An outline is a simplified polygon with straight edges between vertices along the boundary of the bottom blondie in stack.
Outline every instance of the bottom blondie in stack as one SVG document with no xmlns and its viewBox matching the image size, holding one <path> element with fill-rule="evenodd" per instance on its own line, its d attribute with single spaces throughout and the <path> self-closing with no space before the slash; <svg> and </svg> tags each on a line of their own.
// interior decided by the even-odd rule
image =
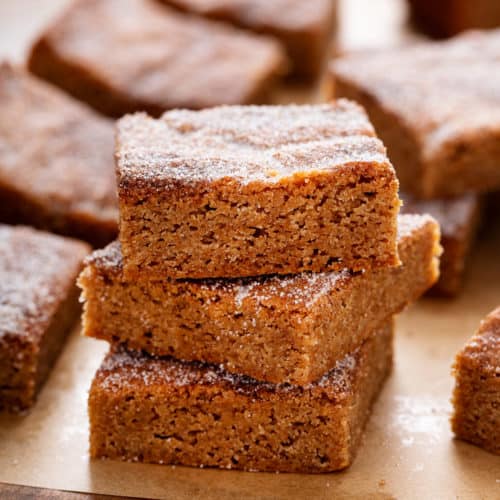
<svg viewBox="0 0 500 500">
<path fill-rule="evenodd" d="M 124 274 L 120 246 L 118 242 L 92 254 L 79 280 L 85 300 L 84 334 L 110 341 L 113 346 L 96 375 L 90 391 L 89 406 L 92 456 L 145 462 L 269 471 L 324 472 L 345 468 L 351 464 L 371 408 L 392 366 L 393 316 L 433 285 L 438 276 L 439 231 L 436 223 L 430 216 L 399 216 L 398 251 L 402 265 L 357 272 L 305 273 L 283 277 L 189 280 L 129 280 Z"/>
</svg>

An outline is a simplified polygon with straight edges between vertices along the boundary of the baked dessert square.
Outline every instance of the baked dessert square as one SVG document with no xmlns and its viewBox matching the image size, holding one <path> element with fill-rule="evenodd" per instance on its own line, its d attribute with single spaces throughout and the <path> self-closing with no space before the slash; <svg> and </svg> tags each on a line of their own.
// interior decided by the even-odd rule
<svg viewBox="0 0 500 500">
<path fill-rule="evenodd" d="M 458 438 L 477 445 L 495 454 L 500 455 L 500 308 L 497 308 L 484 319 L 478 331 L 457 356 L 454 364 L 455 384 L 453 396 L 454 413 L 452 417 L 452 430 Z"/>
<path fill-rule="evenodd" d="M 131 350 L 143 350 L 154 355 L 169 355 L 188 361 L 203 361 L 221 365 L 230 372 L 242 373 L 256 379 L 274 383 L 287 382 L 298 385 L 306 385 L 316 380 L 333 367 L 338 360 L 353 350 L 378 328 L 434 284 L 438 275 L 439 235 L 437 223 L 428 216 L 407 216 L 400 217 L 398 245 L 402 266 L 362 272 L 307 273 L 283 277 L 275 276 L 239 279 L 177 280 L 142 281 L 128 280 L 123 276 L 123 263 L 119 244 L 115 243 L 93 254 L 86 262 L 86 266 L 79 279 L 84 299 L 83 334 L 117 344 L 124 344 Z"/>
<path fill-rule="evenodd" d="M 321 272 L 348 268 L 356 270 L 397 265 L 396 237 L 397 215 L 399 210 L 398 183 L 393 169 L 363 110 L 353 102 L 341 101 L 319 105 L 257 106 L 224 106 L 200 111 L 174 110 L 156 120 L 144 114 L 128 115 L 119 121 L 117 136 L 117 169 L 120 215 L 120 233 L 125 273 L 128 277 L 171 278 L 243 277 L 269 274 L 293 274 L 305 271 Z"/>
<path fill-rule="evenodd" d="M 472 32 L 445 42 L 428 42 L 409 47 L 349 56 L 332 62 L 331 70 L 335 80 L 335 96 L 354 99 L 366 108 L 377 132 L 387 148 L 389 157 L 395 166 L 402 189 L 420 198 L 434 198 L 456 196 L 472 191 L 494 191 L 500 188 L 500 63 L 498 57 L 498 47 L 500 43 L 500 29 L 489 32 Z"/>
<path fill-rule="evenodd" d="M 275 81 L 283 72 L 286 66 L 285 54 L 277 41 L 264 36 L 252 34 L 225 24 L 183 14 L 154 0 L 77 0 L 49 27 L 32 48 L 29 60 L 29 69 L 35 74 L 59 86 L 75 97 L 88 103 L 102 113 L 115 117 L 136 111 L 143 111 L 156 116 L 171 108 L 201 108 L 224 104 L 245 104 L 266 101 Z"/>
<path fill-rule="evenodd" d="M 10 226 L 0 225 L 0 353 L 0 410 L 19 412 L 29 409 L 34 403 L 38 393 L 61 349 L 66 336 L 79 314 L 78 294 L 75 282 L 85 256 L 91 250 L 87 244 L 22 226 Z"/>
<path fill-rule="evenodd" d="M 113 155 L 114 151 L 114 131 L 111 122 L 102 118 L 86 107 L 71 99 L 55 88 L 31 76 L 23 70 L 6 63 L 0 63 L 0 191 L 0 221 L 12 224 L 26 224 L 58 233 L 86 240 L 97 246 L 104 246 L 117 236 L 118 209 Z"/>
<path fill-rule="evenodd" d="M 419 28 L 428 34 L 435 37 L 447 37 L 455 35 L 462 31 L 473 29 L 488 29 L 495 28 L 500 26 L 500 3 L 496 0 L 477 0 L 473 2 L 469 0 L 409 0 L 412 19 Z"/>
<path fill-rule="evenodd" d="M 242 28 L 276 37 L 284 46 L 292 64 L 292 70 L 294 74 L 303 77 L 316 77 L 321 72 L 336 22 L 337 0 L 331 0 L 275 0 L 271 1 L 263 0 L 181 0 L 161 0 L 165 3 L 191 13 L 232 23 Z"/>
<path fill-rule="evenodd" d="M 452 297 L 457 295 L 462 289 L 466 268 L 466 264 L 473 247 L 480 223 L 483 202 L 480 196 L 474 193 L 468 193 L 458 197 L 427 200 L 419 200 L 404 193 L 399 193 L 403 200 L 402 213 L 417 214 L 429 214 L 436 219 L 439 224 L 441 232 L 441 244 L 443 251 L 440 260 L 440 270 L 439 279 L 435 286 L 430 289 L 429 293 L 433 295 Z"/>
<path fill-rule="evenodd" d="M 90 441 L 90 457 L 155 463 L 261 471 L 304 472 L 327 472 L 345 468 L 351 464 L 373 404 L 392 366 L 392 324 L 386 326 L 339 362 L 317 382 L 304 388 L 286 384 L 268 384 L 246 377 L 229 373 L 216 366 L 181 362 L 171 358 L 151 358 L 144 354 L 128 352 L 118 347 L 108 355 L 94 378 L 89 395 Z"/>
</svg>

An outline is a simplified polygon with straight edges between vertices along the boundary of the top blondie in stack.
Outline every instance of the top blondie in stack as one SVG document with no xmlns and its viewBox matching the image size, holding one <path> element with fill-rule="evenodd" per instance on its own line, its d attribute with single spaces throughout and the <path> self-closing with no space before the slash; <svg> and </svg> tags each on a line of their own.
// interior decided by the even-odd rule
<svg viewBox="0 0 500 500">
<path fill-rule="evenodd" d="M 317 472 L 335 470 L 350 465 L 371 407 L 392 365 L 392 317 L 436 282 L 439 247 L 437 223 L 429 216 L 399 216 L 398 184 L 395 173 L 363 110 L 352 102 L 341 100 L 330 104 L 301 106 L 227 106 L 198 111 L 169 111 L 157 120 L 141 113 L 123 117 L 118 124 L 116 154 L 120 217 L 120 240 L 93 254 L 79 280 L 85 296 L 84 330 L 87 335 L 108 340 L 113 347 L 95 377 L 89 399 L 92 456 L 152 462 L 257 470 Z"/>
</svg>

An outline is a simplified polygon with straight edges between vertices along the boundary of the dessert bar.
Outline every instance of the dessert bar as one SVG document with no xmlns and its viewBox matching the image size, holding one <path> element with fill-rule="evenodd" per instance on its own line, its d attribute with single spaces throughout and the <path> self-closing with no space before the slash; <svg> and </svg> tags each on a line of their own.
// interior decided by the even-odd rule
<svg viewBox="0 0 500 500">
<path fill-rule="evenodd" d="M 265 102 L 276 79 L 284 70 L 286 65 L 284 53 L 278 42 L 263 36 L 251 34 L 224 24 L 183 14 L 154 0 L 76 0 L 46 31 L 33 47 L 29 61 L 29 69 L 37 75 L 59 86 L 77 98 L 86 102 L 104 114 L 116 117 L 135 111 L 144 111 L 156 116 L 170 108 L 202 108 L 222 104 L 240 104 Z"/>
<path fill-rule="evenodd" d="M 452 428 L 457 437 L 482 447 L 490 452 L 500 455 L 500 308 L 496 308 L 482 323 L 477 333 L 457 356 L 454 367 L 456 382 L 453 397 L 454 413 L 452 417 Z"/>
<path fill-rule="evenodd" d="M 352 102 L 342 100 L 328 104 L 296 106 L 225 106 L 199 111 L 177 110 L 166 113 L 157 120 L 140 113 L 122 118 L 118 123 L 117 144 L 117 169 L 120 211 L 120 232 L 125 274 L 129 277 L 185 278 L 240 277 L 270 274 L 292 274 L 308 271 L 354 270 L 397 265 L 396 238 L 397 214 L 399 210 L 398 183 L 393 169 L 363 110 Z"/>
<path fill-rule="evenodd" d="M 96 246 L 104 246 L 116 237 L 118 216 L 113 154 L 114 148 L 114 133 L 112 124 L 78 102 L 71 99 L 55 88 L 6 63 L 0 63 L 0 217 L 0 221 L 12 224 L 27 224 L 51 231 L 87 240 Z"/>
<path fill-rule="evenodd" d="M 304 385 L 317 379 L 381 325 L 432 286 L 438 277 L 439 236 L 437 223 L 428 216 L 407 216 L 400 217 L 398 245 L 402 266 L 371 271 L 307 274 L 240 279 L 133 281 L 124 277 L 119 243 L 115 243 L 93 254 L 88 260 L 79 280 L 85 300 L 83 323 L 84 334 L 114 343 L 126 344 L 129 349 L 143 350 L 155 355 L 171 355 L 177 358 L 223 364 L 227 370 L 274 383 L 285 382 Z"/>
<path fill-rule="evenodd" d="M 336 21 L 336 0 L 272 0 L 233 0 L 229 2 L 225 0 L 162 0 L 163 2 L 188 12 L 228 22 L 249 30 L 274 36 L 283 44 L 293 65 L 292 69 L 294 74 L 307 77 L 317 76 L 321 71 Z"/>
<path fill-rule="evenodd" d="M 264 471 L 303 472 L 325 472 L 345 468 L 351 464 L 372 406 L 392 366 L 392 325 L 387 325 L 343 359 L 317 382 L 306 387 L 261 383 L 247 377 L 231 374 L 216 366 L 182 362 L 169 358 L 151 358 L 144 354 L 131 353 L 119 348 L 109 354 L 95 376 L 89 395 L 90 453 L 93 458 L 105 458 L 154 463 Z"/>
<path fill-rule="evenodd" d="M 419 200 L 407 194 L 399 194 L 403 199 L 402 213 L 429 214 L 436 219 L 440 226 L 441 232 L 441 244 L 443 248 L 443 253 L 440 259 L 440 273 L 438 283 L 430 290 L 430 294 L 451 297 L 459 293 L 463 284 L 467 260 L 472 249 L 480 221 L 480 217 L 482 210 L 482 200 L 478 194 L 468 193 L 459 197 L 428 200 Z"/>
<path fill-rule="evenodd" d="M 432 36 L 439 37 L 445 37 L 452 36 L 462 31 L 470 29 L 490 29 L 500 26 L 500 3 L 496 0 L 476 0 L 472 2 L 469 0 L 409 0 L 412 18 L 417 26 L 425 32 Z"/>
<path fill-rule="evenodd" d="M 91 249 L 85 243 L 42 232 L 22 226 L 0 226 L 0 409 L 15 412 L 26 410 L 31 407 L 63 344 L 64 340 L 80 311 L 75 281 L 84 258 Z"/>
<path fill-rule="evenodd" d="M 500 189 L 500 61 L 497 56 L 500 42 L 500 29 L 489 32 L 472 32 L 445 42 L 429 42 L 410 47 L 348 56 L 333 62 L 331 67 L 335 80 L 335 96 L 352 98 L 365 107 L 377 131 L 387 148 L 389 157 L 393 161 L 403 190 L 422 198 L 437 198 L 464 194 L 469 191 L 491 191 Z"/>
</svg>

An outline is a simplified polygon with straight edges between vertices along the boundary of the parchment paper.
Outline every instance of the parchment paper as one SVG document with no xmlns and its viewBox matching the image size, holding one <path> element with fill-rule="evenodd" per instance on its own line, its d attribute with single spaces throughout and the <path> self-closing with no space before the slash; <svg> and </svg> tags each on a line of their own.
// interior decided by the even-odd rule
<svg viewBox="0 0 500 500">
<path fill-rule="evenodd" d="M 87 492 L 155 498 L 195 499 L 272 498 L 423 498 L 500 499 L 500 458 L 473 446 L 454 440 L 449 429 L 450 398 L 453 381 L 450 370 L 454 355 L 473 333 L 482 317 L 500 303 L 500 221 L 495 229 L 486 231 L 474 257 L 464 293 L 458 300 L 450 301 L 425 299 L 399 317 L 397 324 L 396 361 L 394 372 L 378 400 L 354 465 L 345 472 L 325 475 L 304 475 L 249 473 L 88 460 L 88 428 L 86 410 L 87 391 L 94 373 L 107 349 L 106 344 L 80 336 L 76 328 L 31 414 L 21 418 L 0 416 L 0 482 Z M 11 2 L 0 0 L 0 54 L 20 58 L 30 37 L 66 0 L 22 0 Z M 362 39 L 369 27 L 355 19 L 354 4 L 367 6 L 363 13 L 368 18 L 378 10 L 392 30 L 400 17 L 388 16 L 383 10 L 397 5 L 397 0 L 347 0 L 343 4 Z M 376 42 L 391 43 L 396 37 L 393 30 L 385 32 L 378 24 Z M 347 43 L 363 46 L 353 34 L 348 29 Z"/>
</svg>

